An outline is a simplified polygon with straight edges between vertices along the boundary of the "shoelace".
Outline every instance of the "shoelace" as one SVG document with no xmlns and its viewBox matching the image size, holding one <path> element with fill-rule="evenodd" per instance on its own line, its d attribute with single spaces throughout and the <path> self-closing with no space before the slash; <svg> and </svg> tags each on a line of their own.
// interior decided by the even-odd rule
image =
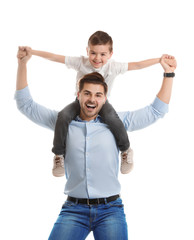
<svg viewBox="0 0 194 240">
<path fill-rule="evenodd" d="M 125 162 L 129 163 L 133 163 L 129 160 L 131 160 L 130 154 L 132 153 L 128 151 L 129 152 L 123 152 L 122 155 L 122 159 L 121 164 Z M 129 158 L 128 156 L 129 154 Z"/>
<path fill-rule="evenodd" d="M 62 166 L 63 167 L 64 166 L 64 162 L 62 158 L 60 157 L 59 157 L 55 158 L 56 167 L 57 166 Z"/>
</svg>

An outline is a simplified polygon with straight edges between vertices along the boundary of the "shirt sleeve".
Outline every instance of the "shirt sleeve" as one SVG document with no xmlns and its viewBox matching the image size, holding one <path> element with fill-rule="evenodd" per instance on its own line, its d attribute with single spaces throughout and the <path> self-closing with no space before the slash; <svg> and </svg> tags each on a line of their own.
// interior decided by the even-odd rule
<svg viewBox="0 0 194 240">
<path fill-rule="evenodd" d="M 138 110 L 129 112 L 124 112 L 118 113 L 127 131 L 133 131 L 141 129 L 146 127 L 154 123 L 159 119 L 164 117 L 164 116 L 168 111 L 168 104 L 162 102 L 157 96 L 151 105 L 150 103 L 150 105 Z"/>
<path fill-rule="evenodd" d="M 52 130 L 54 130 L 58 114 L 58 112 L 54 110 L 49 109 L 37 103 L 33 100 L 29 90 L 29 88 L 28 86 L 23 89 L 19 90 L 18 89 L 15 93 L 14 99 L 16 100 L 16 104 L 19 111 L 23 114 L 29 119 L 35 123 L 46 128 L 48 128 Z"/>
<path fill-rule="evenodd" d="M 124 63 L 112 61 L 111 64 L 111 71 L 115 73 L 117 75 L 126 73 L 128 70 L 128 63 Z"/>
<path fill-rule="evenodd" d="M 68 68 L 73 69 L 77 71 L 79 71 L 81 65 L 81 61 L 82 61 L 81 57 L 74 57 L 66 56 L 65 59 L 65 63 Z"/>
</svg>

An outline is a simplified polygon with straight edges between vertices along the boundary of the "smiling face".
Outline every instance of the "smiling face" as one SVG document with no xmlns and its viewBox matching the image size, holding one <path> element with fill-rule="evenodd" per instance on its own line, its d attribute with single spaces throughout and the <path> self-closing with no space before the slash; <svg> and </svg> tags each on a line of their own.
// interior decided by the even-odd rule
<svg viewBox="0 0 194 240">
<path fill-rule="evenodd" d="M 89 60 L 92 66 L 97 69 L 98 68 L 102 67 L 103 65 L 107 63 L 107 62 L 111 57 L 113 53 L 113 52 L 110 51 L 110 46 L 109 44 L 103 45 L 92 45 L 90 44 L 87 49 L 87 54 L 89 58 Z"/>
<path fill-rule="evenodd" d="M 82 120 L 89 121 L 95 119 L 98 115 L 99 112 L 106 101 L 106 97 L 104 92 L 104 88 L 102 85 L 98 84 L 88 83 L 84 83 L 83 89 L 78 93 L 78 97 L 80 104 L 81 109 L 80 113 L 80 117 Z"/>
</svg>

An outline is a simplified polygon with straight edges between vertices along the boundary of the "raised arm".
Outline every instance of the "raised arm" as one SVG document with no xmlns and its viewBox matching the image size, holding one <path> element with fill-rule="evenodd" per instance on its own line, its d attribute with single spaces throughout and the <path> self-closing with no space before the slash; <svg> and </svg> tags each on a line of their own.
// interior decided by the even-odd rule
<svg viewBox="0 0 194 240">
<path fill-rule="evenodd" d="M 173 77 L 164 77 L 162 81 L 162 84 L 160 90 L 157 95 L 157 97 L 153 102 L 153 103 L 141 109 L 135 111 L 127 112 L 120 113 L 119 115 L 128 131 L 132 131 L 141 129 L 147 127 L 152 124 L 156 122 L 158 119 L 163 117 L 168 111 L 168 105 L 170 101 L 172 89 Z M 175 59 L 173 56 L 167 55 L 163 55 L 161 59 L 161 64 L 163 68 L 165 73 L 173 73 L 176 68 L 177 64 Z"/>
<path fill-rule="evenodd" d="M 49 60 L 65 64 L 65 56 L 52 53 L 43 51 L 36 50 L 32 49 L 29 47 L 20 47 L 20 55 L 21 57 L 25 56 L 26 52 L 25 53 L 26 48 L 28 48 L 28 52 L 32 53 L 30 54 L 33 55 L 38 56 L 46 59 Z"/>
<path fill-rule="evenodd" d="M 24 88 L 28 85 L 27 80 L 27 63 L 31 57 L 31 55 L 30 51 L 25 51 L 25 56 L 23 57 L 21 53 L 21 48 L 19 47 L 17 55 L 18 61 L 18 67 L 16 83 L 16 90 L 20 90 Z"/>
<path fill-rule="evenodd" d="M 160 100 L 168 104 L 170 101 L 172 90 L 173 81 L 173 77 L 164 77 L 163 80 L 161 88 L 157 96 Z M 161 57 L 161 61 L 160 62 L 163 68 L 165 73 L 174 73 L 175 70 L 177 65 L 176 59 L 172 56 L 166 54 Z"/>
<path fill-rule="evenodd" d="M 32 97 L 29 90 L 27 79 L 27 63 L 30 58 L 31 58 L 31 54 L 26 47 L 26 55 L 22 58 L 20 53 L 21 49 L 19 49 L 17 54 L 18 62 L 18 67 L 16 83 L 16 87 L 15 98 L 18 110 L 28 118 L 35 123 L 39 125 L 53 130 L 54 129 L 58 114 L 58 112 L 47 108 L 35 102 Z"/>
<path fill-rule="evenodd" d="M 129 62 L 128 65 L 128 70 L 137 70 L 151 66 L 155 64 L 160 63 L 161 58 L 153 58 L 155 59 L 150 59 L 142 61 L 136 62 Z"/>
</svg>

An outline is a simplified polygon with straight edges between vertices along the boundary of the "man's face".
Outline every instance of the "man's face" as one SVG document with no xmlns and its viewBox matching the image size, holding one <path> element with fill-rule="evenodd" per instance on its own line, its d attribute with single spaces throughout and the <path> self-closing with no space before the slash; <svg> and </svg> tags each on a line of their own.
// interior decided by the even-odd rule
<svg viewBox="0 0 194 240">
<path fill-rule="evenodd" d="M 80 118 L 83 120 L 88 121 L 92 120 L 96 118 L 98 114 L 106 100 L 106 97 L 104 92 L 104 88 L 103 86 L 99 84 L 85 83 L 83 89 L 78 93 L 78 97 L 80 104 L 81 109 L 80 114 Z"/>
<path fill-rule="evenodd" d="M 93 67 L 97 69 L 98 68 L 102 67 L 103 65 L 107 63 L 107 62 L 111 57 L 113 53 L 114 52 L 110 52 L 110 45 L 108 44 L 104 45 L 89 45 L 87 49 L 87 54 L 89 58 L 89 61 Z"/>
</svg>

